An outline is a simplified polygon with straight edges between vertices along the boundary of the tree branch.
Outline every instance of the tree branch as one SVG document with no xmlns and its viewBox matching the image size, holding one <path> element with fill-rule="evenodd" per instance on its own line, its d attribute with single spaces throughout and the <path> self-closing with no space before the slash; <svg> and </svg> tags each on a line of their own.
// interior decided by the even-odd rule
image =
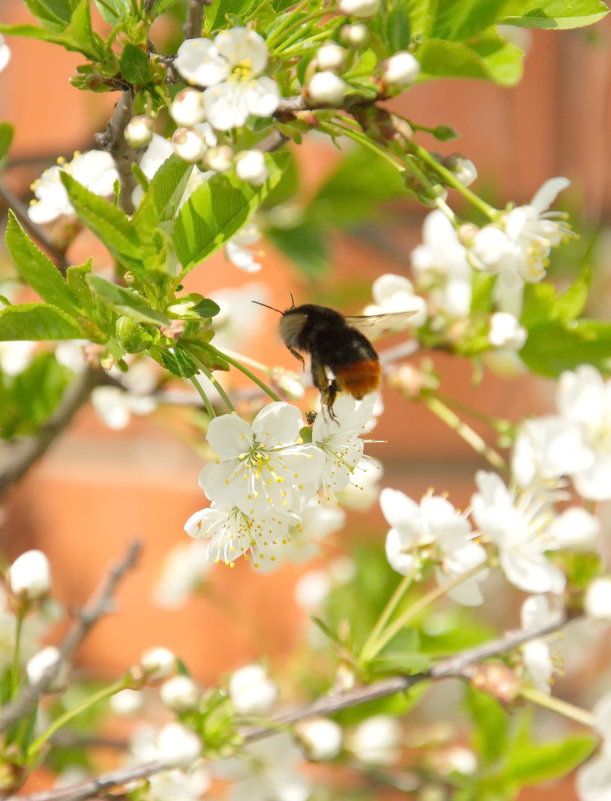
<svg viewBox="0 0 611 801">
<path fill-rule="evenodd" d="M 515 630 L 501 638 L 440 661 L 431 667 L 429 671 L 412 675 L 398 675 L 364 686 L 325 696 L 311 703 L 292 708 L 274 717 L 269 726 L 244 728 L 241 733 L 247 743 L 276 733 L 279 728 L 316 715 L 329 715 L 343 709 L 405 691 L 424 681 L 466 676 L 469 668 L 482 660 L 501 655 L 516 648 L 530 640 L 540 638 L 561 628 L 574 618 L 566 613 L 555 616 L 543 626 L 529 631 Z M 51 790 L 23 796 L 12 796 L 6 801 L 79 801 L 138 778 L 144 778 L 167 769 L 159 760 L 136 767 L 118 769 L 85 782 L 56 790 Z"/>
<path fill-rule="evenodd" d="M 64 252 L 56 246 L 43 227 L 40 226 L 32 221 L 29 216 L 25 204 L 7 187 L 0 180 L 0 198 L 2 198 L 8 207 L 12 210 L 22 226 L 48 253 L 51 258 L 55 261 L 59 271 L 64 274 L 68 266 Z"/>
<path fill-rule="evenodd" d="M 23 686 L 21 692 L 7 705 L 0 712 L 0 732 L 4 731 L 12 724 L 24 718 L 40 696 L 46 692 L 61 669 L 62 665 L 66 663 L 97 621 L 113 609 L 112 599 L 120 581 L 127 572 L 135 566 L 141 549 L 141 544 L 134 540 L 121 560 L 111 566 L 105 579 L 87 604 L 80 612 L 59 645 L 60 659 L 48 669 L 37 683 Z"/>
<path fill-rule="evenodd" d="M 128 214 L 133 213 L 134 208 L 131 196 L 136 185 L 136 181 L 130 166 L 137 161 L 136 151 L 128 145 L 124 135 L 124 131 L 132 116 L 132 106 L 133 96 L 130 88 L 122 92 L 104 132 L 94 135 L 98 146 L 112 154 L 114 158 L 120 178 L 121 188 L 119 200 L 121 208 Z"/>
<path fill-rule="evenodd" d="M 68 387 L 56 412 L 49 420 L 42 424 L 36 434 L 10 444 L 0 445 L 0 462 L 3 466 L 0 472 L 0 496 L 24 475 L 34 462 L 43 456 L 54 441 L 69 424 L 80 407 L 86 403 L 93 388 L 105 381 L 105 372 L 98 370 L 86 369 L 82 374 L 78 375 Z"/>
<path fill-rule="evenodd" d="M 187 6 L 186 19 L 183 28 L 183 32 L 186 39 L 201 37 L 203 18 L 203 10 L 204 6 L 209 5 L 212 0 L 187 0 Z"/>
</svg>

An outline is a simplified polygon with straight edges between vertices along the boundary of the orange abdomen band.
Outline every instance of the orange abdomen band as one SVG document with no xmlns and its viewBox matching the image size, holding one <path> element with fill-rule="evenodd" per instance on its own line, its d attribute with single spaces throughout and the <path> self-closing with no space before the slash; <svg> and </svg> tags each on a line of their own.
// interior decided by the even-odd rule
<svg viewBox="0 0 611 801">
<path fill-rule="evenodd" d="M 335 373 L 339 390 L 347 392 L 357 399 L 361 399 L 366 395 L 376 390 L 379 386 L 381 379 L 381 370 L 380 363 L 376 360 L 362 360 L 347 365 L 341 368 L 336 368 Z"/>
</svg>

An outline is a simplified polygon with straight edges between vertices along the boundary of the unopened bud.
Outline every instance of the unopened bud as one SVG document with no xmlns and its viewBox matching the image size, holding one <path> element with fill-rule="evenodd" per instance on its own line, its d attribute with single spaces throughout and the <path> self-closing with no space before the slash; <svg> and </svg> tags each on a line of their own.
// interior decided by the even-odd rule
<svg viewBox="0 0 611 801">
<path fill-rule="evenodd" d="M 202 741 L 194 732 L 183 725 L 178 723 L 170 723 L 163 727 L 159 734 L 157 742 L 160 760 L 168 768 L 177 768 L 188 770 L 200 756 L 202 751 Z"/>
<path fill-rule="evenodd" d="M 354 47 L 360 47 L 365 45 L 369 39 L 369 31 L 366 25 L 361 23 L 355 23 L 343 26 L 340 31 L 340 40 L 346 45 Z"/>
<path fill-rule="evenodd" d="M 519 696 L 521 689 L 521 683 L 511 669 L 505 665 L 498 663 L 482 663 L 474 667 L 471 681 L 473 688 L 487 693 L 495 698 L 503 704 L 510 704 Z"/>
<path fill-rule="evenodd" d="M 141 691 L 130 689 L 124 689 L 112 695 L 109 701 L 109 706 L 116 715 L 125 716 L 133 715 L 141 709 L 143 704 L 143 695 Z"/>
<path fill-rule="evenodd" d="M 170 107 L 170 114 L 178 126 L 190 128 L 206 119 L 203 100 L 203 93 L 193 88 L 186 88 L 177 93 Z"/>
<path fill-rule="evenodd" d="M 173 652 L 164 647 L 158 647 L 147 650 L 140 657 L 140 665 L 146 673 L 146 678 L 150 680 L 156 680 L 165 678 L 171 674 L 176 669 L 176 658 Z"/>
<path fill-rule="evenodd" d="M 38 684 L 47 673 L 57 666 L 60 661 L 61 657 L 59 649 L 54 646 L 47 646 L 35 654 L 26 664 L 26 674 L 30 684 Z M 65 681 L 65 665 L 58 672 L 48 689 L 49 692 L 55 692 L 63 688 Z"/>
<path fill-rule="evenodd" d="M 380 0 L 340 0 L 338 7 L 339 12 L 349 16 L 364 17 L 370 17 L 377 13 L 380 5 Z"/>
<path fill-rule="evenodd" d="M 400 749 L 403 739 L 402 727 L 396 718 L 381 714 L 370 717 L 357 726 L 350 739 L 350 750 L 363 762 L 375 765 L 388 766 L 394 763 L 400 755 Z"/>
<path fill-rule="evenodd" d="M 345 63 L 347 54 L 345 49 L 334 42 L 329 42 L 322 45 L 316 52 L 316 65 L 318 70 L 324 71 L 328 70 L 335 71 L 341 70 Z"/>
<path fill-rule="evenodd" d="M 154 125 L 153 120 L 145 116 L 133 116 L 127 125 L 124 132 L 125 139 L 130 146 L 134 148 L 140 148 L 150 143 L 154 132 Z"/>
<path fill-rule="evenodd" d="M 172 319 L 169 324 L 160 327 L 160 333 L 164 336 L 171 339 L 178 340 L 182 335 L 184 333 L 187 321 L 179 319 Z"/>
<path fill-rule="evenodd" d="M 203 135 L 197 130 L 183 127 L 176 130 L 172 137 L 172 143 L 174 148 L 174 152 L 183 160 L 190 163 L 200 162 L 207 150 Z"/>
<path fill-rule="evenodd" d="M 185 675 L 177 675 L 164 682 L 160 689 L 160 696 L 163 703 L 167 708 L 177 713 L 184 712 L 194 709 L 197 705 L 200 697 L 200 691 L 194 681 L 189 677 Z"/>
<path fill-rule="evenodd" d="M 264 716 L 270 713 L 277 699 L 278 690 L 275 684 L 268 676 L 264 668 L 259 665 L 252 664 L 233 672 L 229 682 L 229 694 L 237 714 L 244 715 Z"/>
<path fill-rule="evenodd" d="M 472 161 L 458 153 L 455 153 L 443 159 L 443 163 L 455 176 L 464 186 L 470 186 L 478 177 L 477 169 Z"/>
<path fill-rule="evenodd" d="M 473 223 L 464 223 L 460 225 L 456 231 L 458 240 L 464 247 L 469 248 L 472 244 L 476 235 L 480 230 L 478 226 Z"/>
<path fill-rule="evenodd" d="M 336 722 L 324 717 L 315 717 L 302 720 L 295 724 L 294 731 L 297 740 L 304 750 L 307 759 L 315 762 L 331 760 L 338 756 L 342 748 L 343 738 L 342 728 Z"/>
<path fill-rule="evenodd" d="M 48 559 L 41 550 L 29 550 L 20 555 L 12 564 L 9 569 L 7 578 L 9 587 L 14 596 L 20 601 L 28 604 L 42 600 L 48 595 L 51 585 L 51 577 Z"/>
<path fill-rule="evenodd" d="M 141 324 L 137 322 L 131 317 L 124 315 L 117 320 L 115 327 L 115 332 L 117 340 L 127 353 L 138 353 L 143 351 L 153 344 L 154 339 L 150 332 Z"/>
<path fill-rule="evenodd" d="M 300 400 L 305 395 L 305 387 L 296 374 L 283 368 L 277 367 L 272 370 L 270 378 L 272 383 L 282 390 L 289 400 L 293 401 Z"/>
<path fill-rule="evenodd" d="M 205 165 L 216 172 L 222 173 L 230 169 L 233 164 L 234 156 L 234 151 L 227 145 L 216 146 L 209 148 L 204 157 L 204 161 Z"/>
<path fill-rule="evenodd" d="M 420 64 L 412 54 L 405 51 L 399 51 L 390 57 L 385 64 L 383 74 L 383 78 L 386 84 L 392 87 L 405 87 L 411 85 L 417 78 L 420 72 Z"/>
<path fill-rule="evenodd" d="M 347 84 L 337 75 L 333 71 L 326 70 L 314 74 L 308 83 L 306 88 L 308 97 L 311 103 L 325 105 L 340 105 L 348 89 Z"/>
<path fill-rule="evenodd" d="M 266 165 L 264 155 L 260 150 L 245 150 L 237 154 L 236 161 L 236 172 L 239 178 L 255 186 L 260 186 L 266 181 L 269 175 L 269 171 Z"/>
</svg>

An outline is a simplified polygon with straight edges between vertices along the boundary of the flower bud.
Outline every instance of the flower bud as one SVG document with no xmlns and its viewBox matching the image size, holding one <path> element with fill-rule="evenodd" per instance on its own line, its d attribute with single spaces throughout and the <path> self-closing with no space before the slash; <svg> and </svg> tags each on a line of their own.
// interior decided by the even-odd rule
<svg viewBox="0 0 611 801">
<path fill-rule="evenodd" d="M 490 319 L 490 327 L 488 338 L 491 344 L 496 347 L 502 347 L 517 351 L 521 349 L 525 342 L 528 334 L 526 330 L 519 323 L 518 319 L 513 315 L 507 312 L 495 312 Z"/>
<path fill-rule="evenodd" d="M 147 650 L 140 656 L 140 665 L 146 673 L 146 678 L 149 680 L 163 679 L 170 675 L 176 668 L 176 658 L 173 652 L 164 647 L 158 647 Z"/>
<path fill-rule="evenodd" d="M 503 704 L 508 704 L 514 701 L 519 696 L 521 689 L 521 684 L 512 669 L 505 665 L 497 663 L 482 663 L 474 667 L 472 679 L 472 684 L 475 689 L 485 692 L 497 699 Z"/>
<path fill-rule="evenodd" d="M 203 100 L 203 93 L 193 88 L 186 88 L 177 93 L 170 107 L 170 114 L 178 126 L 190 128 L 206 119 Z"/>
<path fill-rule="evenodd" d="M 258 150 L 245 150 L 237 154 L 236 161 L 236 172 L 239 178 L 249 183 L 254 186 L 260 186 L 266 181 L 269 175 L 269 171 L 266 165 L 264 154 Z"/>
<path fill-rule="evenodd" d="M 350 739 L 350 750 L 363 762 L 374 765 L 388 766 L 394 763 L 400 755 L 400 749 L 403 738 L 403 734 L 401 726 L 397 719 L 387 715 L 380 714 L 371 717 L 357 726 Z"/>
<path fill-rule="evenodd" d="M 493 272 L 495 266 L 506 253 L 509 246 L 508 238 L 504 231 L 493 225 L 489 224 L 480 229 L 476 234 L 471 245 L 471 252 L 477 261 L 476 266 L 480 269 Z"/>
<path fill-rule="evenodd" d="M 310 101 L 315 104 L 332 105 L 336 105 L 341 104 L 348 88 L 347 84 L 337 75 L 333 71 L 326 70 L 314 74 L 307 85 L 307 94 Z"/>
<path fill-rule="evenodd" d="M 200 161 L 205 154 L 207 148 L 203 136 L 199 131 L 188 128 L 178 128 L 174 133 L 172 137 L 172 141 L 175 153 L 186 162 L 193 163 Z"/>
<path fill-rule="evenodd" d="M 264 668 L 256 664 L 252 664 L 233 672 L 229 682 L 229 694 L 235 710 L 238 715 L 263 716 L 270 713 L 277 699 L 278 691 L 275 683 L 270 680 Z"/>
<path fill-rule="evenodd" d="M 322 717 L 315 717 L 302 720 L 295 724 L 294 731 L 296 738 L 304 750 L 307 759 L 314 762 L 331 760 L 338 756 L 342 748 L 343 734 L 342 729 L 335 721 Z"/>
<path fill-rule="evenodd" d="M 601 577 L 593 580 L 589 585 L 586 592 L 584 602 L 584 608 L 587 615 L 594 619 L 611 621 L 611 577 Z"/>
<path fill-rule="evenodd" d="M 29 550 L 20 555 L 12 564 L 9 569 L 7 579 L 10 590 L 16 598 L 25 603 L 37 602 L 45 598 L 50 591 L 51 583 L 50 566 L 47 558 L 41 550 Z"/>
<path fill-rule="evenodd" d="M 345 49 L 334 42 L 329 42 L 324 44 L 317 50 L 315 59 L 317 69 L 321 71 L 331 70 L 332 71 L 338 71 L 344 66 L 347 54 Z"/>
<path fill-rule="evenodd" d="M 216 172 L 222 173 L 230 169 L 233 164 L 234 156 L 234 151 L 227 145 L 216 146 L 209 148 L 204 157 L 204 161 L 205 165 Z"/>
<path fill-rule="evenodd" d="M 47 646 L 35 654 L 26 664 L 26 674 L 30 684 L 37 684 L 46 675 L 47 671 L 56 666 L 60 660 L 60 652 L 58 648 L 54 646 Z M 65 682 L 65 666 L 63 666 L 47 690 L 50 692 L 61 690 Z"/>
<path fill-rule="evenodd" d="M 160 689 L 160 696 L 163 703 L 167 708 L 177 713 L 189 711 L 196 707 L 200 697 L 200 692 L 194 681 L 189 677 L 185 675 L 177 675 L 164 682 Z"/>
<path fill-rule="evenodd" d="M 145 116 L 133 116 L 125 128 L 124 135 L 125 139 L 130 146 L 134 148 L 139 148 L 149 144 L 152 139 L 154 131 L 154 125 L 153 120 Z"/>
<path fill-rule="evenodd" d="M 148 330 L 141 324 L 137 322 L 131 317 L 124 315 L 118 318 L 115 327 L 115 334 L 118 342 L 127 353 L 138 353 L 143 351 L 153 344 L 154 338 Z"/>
<path fill-rule="evenodd" d="M 380 5 L 380 0 L 340 0 L 338 7 L 339 12 L 348 16 L 364 17 L 363 18 L 372 16 L 377 13 Z"/>
<path fill-rule="evenodd" d="M 411 54 L 405 51 L 399 51 L 392 56 L 385 62 L 383 74 L 383 79 L 387 85 L 397 87 L 405 87 L 411 85 L 416 79 L 420 72 L 420 65 L 416 58 Z"/>
<path fill-rule="evenodd" d="M 116 715 L 125 716 L 133 715 L 141 709 L 143 704 L 143 696 L 141 691 L 130 689 L 124 689 L 114 694 L 109 700 L 110 707 Z"/>
<path fill-rule="evenodd" d="M 369 31 L 366 25 L 361 23 L 355 23 L 343 26 L 340 31 L 340 40 L 346 45 L 354 47 L 360 47 L 365 45 L 369 39 Z"/>
<path fill-rule="evenodd" d="M 273 384 L 282 390 L 289 400 L 293 401 L 302 399 L 305 393 L 305 388 L 303 384 L 295 373 L 280 367 L 276 367 L 272 369 L 270 378 Z"/>
<path fill-rule="evenodd" d="M 464 186 L 469 186 L 478 178 L 477 168 L 471 160 L 457 153 L 455 153 L 443 159 L 444 164 Z"/>
<path fill-rule="evenodd" d="M 157 743 L 160 759 L 167 768 L 180 768 L 187 771 L 201 755 L 202 747 L 202 741 L 193 731 L 178 723 L 170 723 L 162 728 L 157 739 Z"/>
</svg>

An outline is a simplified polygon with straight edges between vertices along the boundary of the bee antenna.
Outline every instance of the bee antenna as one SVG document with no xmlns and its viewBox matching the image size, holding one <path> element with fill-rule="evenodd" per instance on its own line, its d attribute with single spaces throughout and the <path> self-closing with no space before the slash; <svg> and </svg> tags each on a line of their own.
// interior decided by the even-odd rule
<svg viewBox="0 0 611 801">
<path fill-rule="evenodd" d="M 264 307 L 274 311 L 282 315 L 284 313 L 283 312 L 274 307 L 270 306 L 267 304 L 254 300 L 252 300 L 253 303 Z"/>
<path fill-rule="evenodd" d="M 291 291 L 290 295 L 291 301 L 291 309 L 295 308 L 295 305 L 293 293 Z"/>
</svg>

